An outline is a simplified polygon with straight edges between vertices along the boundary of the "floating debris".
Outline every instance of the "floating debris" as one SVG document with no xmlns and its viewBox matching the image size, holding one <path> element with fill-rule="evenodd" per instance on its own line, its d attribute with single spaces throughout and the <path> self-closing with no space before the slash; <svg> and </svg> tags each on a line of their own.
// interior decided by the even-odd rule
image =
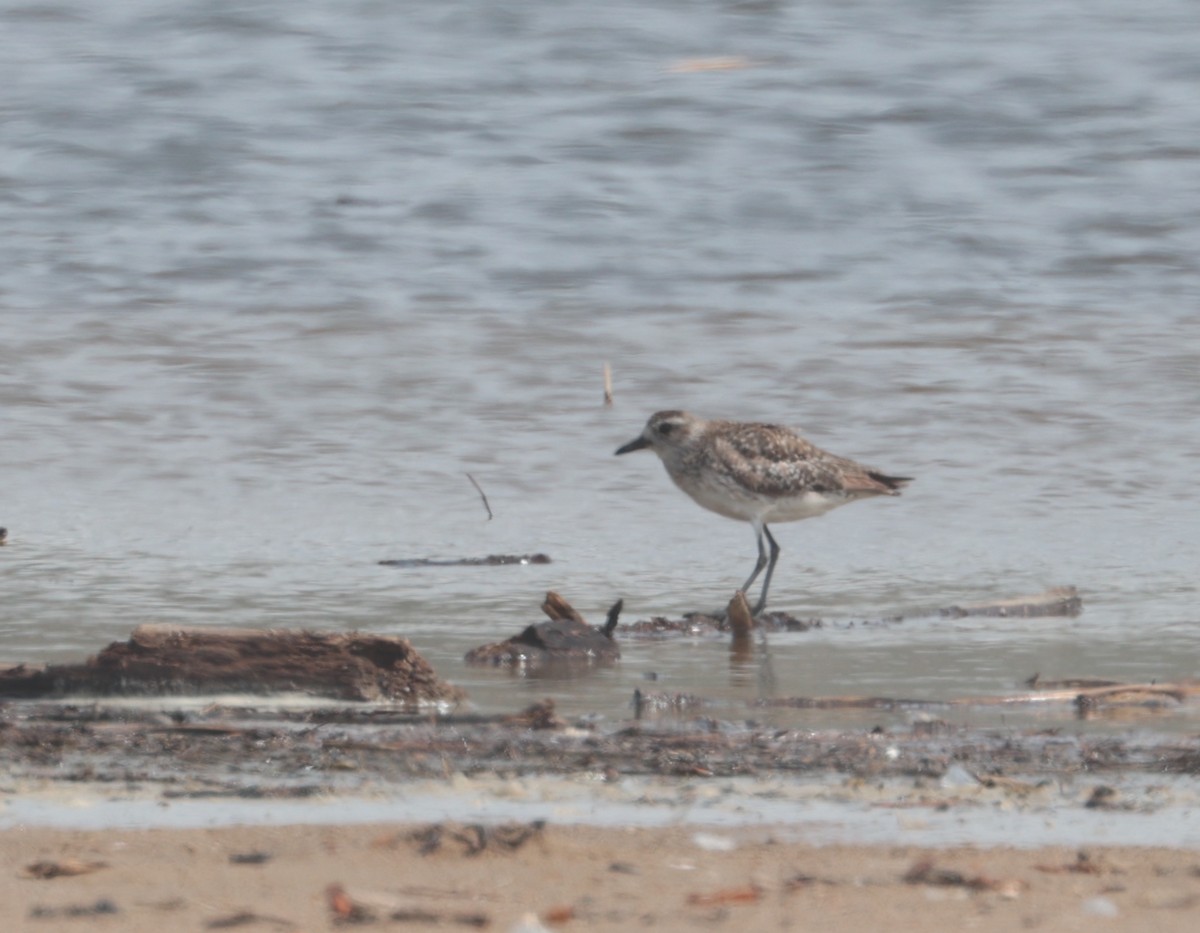
<svg viewBox="0 0 1200 933">
<path fill-rule="evenodd" d="M 549 590 L 541 607 L 550 621 L 528 625 L 521 633 L 501 642 L 485 645 L 471 650 L 464 656 L 467 664 L 504 666 L 529 670 L 548 664 L 572 666 L 585 666 L 615 663 L 620 657 L 620 651 L 613 637 L 622 606 L 620 599 L 610 608 L 605 625 L 599 628 L 592 626 L 559 594 Z"/>
<path fill-rule="evenodd" d="M 1120 709 L 1130 706 L 1152 710 L 1174 707 L 1200 693 L 1200 682 L 1181 682 L 1170 684 L 1115 684 L 1096 688 L 1039 690 L 1014 694 L 951 697 L 942 699 L 884 697 L 863 695 L 788 697 L 767 698 L 756 701 L 759 706 L 813 709 L 878 709 L 891 710 L 938 707 L 984 707 L 1062 704 L 1074 704 L 1080 718 L 1087 718 L 1110 706 Z"/>
<path fill-rule="evenodd" d="M 480 558 L 435 559 L 431 558 L 397 559 L 387 559 L 378 561 L 378 565 L 404 568 L 474 566 L 540 565 L 552 563 L 551 558 L 543 552 L 523 555 L 490 555 Z"/>
</svg>

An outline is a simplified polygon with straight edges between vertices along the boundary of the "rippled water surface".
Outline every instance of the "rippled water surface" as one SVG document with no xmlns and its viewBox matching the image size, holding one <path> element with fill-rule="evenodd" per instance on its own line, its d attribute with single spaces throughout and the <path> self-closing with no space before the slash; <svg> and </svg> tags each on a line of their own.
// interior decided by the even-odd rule
<svg viewBox="0 0 1200 933">
<path fill-rule="evenodd" d="M 935 697 L 1008 691 L 1030 674 L 1164 680 L 1200 675 L 1198 459 L 1200 455 L 1200 67 L 1192 2 L 814 3 L 347 2 L 0 2 L 0 80 L 6 88 L 0 150 L 0 406 L 3 428 L 0 658 L 76 658 L 146 622 L 326 627 L 405 634 L 482 708 L 505 708 L 549 693 L 567 708 L 621 717 L 636 686 L 727 696 L 868 692 Z M 701 641 L 628 645 L 622 667 L 580 681 L 522 680 L 461 665 L 462 652 L 535 621 L 543 591 L 555 588 L 595 620 L 620 595 L 630 618 L 722 605 L 755 558 L 750 528 L 702 511 L 672 487 L 655 457 L 612 457 L 656 408 L 794 424 L 820 445 L 917 480 L 899 500 L 869 502 L 774 531 L 784 549 L 773 590 L 775 606 L 826 619 L 825 630 L 774 638 L 769 666 L 730 664 L 726 645 Z M 1053 584 L 1078 585 L 1087 605 L 1078 620 L 950 620 L 919 613 L 949 603 L 1036 591 Z M 549 552 L 550 566 L 390 569 L 378 559 Z M 614 369 L 615 406 L 600 404 L 604 362 Z M 496 517 L 489 522 L 467 472 L 484 488 Z M 902 613 L 903 624 L 849 626 Z"/>
</svg>

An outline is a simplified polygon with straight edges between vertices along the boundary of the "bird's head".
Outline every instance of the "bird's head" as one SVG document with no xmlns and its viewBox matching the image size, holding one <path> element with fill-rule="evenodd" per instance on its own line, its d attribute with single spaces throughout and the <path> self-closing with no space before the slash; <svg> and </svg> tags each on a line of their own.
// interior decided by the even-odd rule
<svg viewBox="0 0 1200 933">
<path fill-rule="evenodd" d="M 683 446 L 699 429 L 702 424 L 700 420 L 686 412 L 675 410 L 659 411 L 650 417 L 640 435 L 628 443 L 617 449 L 615 453 L 619 455 L 643 449 L 651 449 L 661 457 L 670 451 Z"/>
</svg>

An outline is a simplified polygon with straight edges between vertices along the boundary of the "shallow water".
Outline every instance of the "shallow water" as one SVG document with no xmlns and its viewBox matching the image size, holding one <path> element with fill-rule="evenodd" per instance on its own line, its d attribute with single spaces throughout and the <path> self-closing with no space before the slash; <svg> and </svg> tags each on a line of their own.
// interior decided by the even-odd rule
<svg viewBox="0 0 1200 933">
<path fill-rule="evenodd" d="M 0 2 L 0 76 L 9 89 L 0 181 L 8 255 L 0 267 L 0 406 L 4 412 L 1 658 L 74 659 L 146 622 L 354 628 L 405 635 L 484 710 L 553 694 L 565 710 L 622 717 L 637 686 L 729 697 L 857 692 L 932 697 L 1009 692 L 1030 674 L 1162 681 L 1197 675 L 1200 516 L 1194 495 L 1200 401 L 1200 158 L 1193 6 L 1180 0 L 1128 4 L 737 4 L 702 11 L 689 4 L 463 3 L 418 9 L 387 4 L 201 3 L 118 0 L 100 7 Z M 825 630 L 773 638 L 769 670 L 731 663 L 726 645 L 695 641 L 629 645 L 622 667 L 583 680 L 523 679 L 461 665 L 463 651 L 535 621 L 543 591 L 555 588 L 596 621 L 619 595 L 630 618 L 723 605 L 755 558 L 750 529 L 702 511 L 674 489 L 653 456 L 612 458 L 654 409 L 790 423 L 832 450 L 917 479 L 901 497 L 774 529 L 784 550 L 772 592 L 776 607 L 827 619 Z M 921 614 L 932 607 L 1074 583 L 1086 602 L 1078 620 L 952 620 Z M 550 566 L 392 569 L 378 559 L 548 552 Z M 616 405 L 601 406 L 601 366 L 613 366 Z M 489 522 L 467 472 L 484 488 L 496 517 Z M 847 625 L 901 613 L 902 625 Z"/>
</svg>

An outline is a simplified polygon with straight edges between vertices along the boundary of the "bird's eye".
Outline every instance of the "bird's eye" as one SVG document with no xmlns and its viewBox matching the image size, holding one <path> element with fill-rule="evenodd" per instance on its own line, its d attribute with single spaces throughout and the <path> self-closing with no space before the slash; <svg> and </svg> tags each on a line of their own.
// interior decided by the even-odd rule
<svg viewBox="0 0 1200 933">
<path fill-rule="evenodd" d="M 670 422 L 665 422 L 658 425 L 658 431 L 661 435 L 666 436 L 670 435 L 673 432 L 677 425 Z"/>
</svg>

